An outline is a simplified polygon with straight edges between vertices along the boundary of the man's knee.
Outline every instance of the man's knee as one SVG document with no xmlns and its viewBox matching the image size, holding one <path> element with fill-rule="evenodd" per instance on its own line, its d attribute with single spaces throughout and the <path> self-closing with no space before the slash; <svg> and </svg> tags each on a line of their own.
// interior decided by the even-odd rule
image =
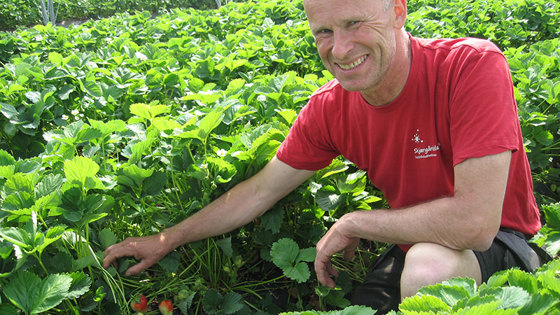
<svg viewBox="0 0 560 315">
<path fill-rule="evenodd" d="M 460 251 L 451 249 L 440 245 L 429 243 L 417 243 L 406 253 L 405 263 L 401 279 L 401 296 L 404 298 L 416 294 L 417 290 L 424 286 L 434 284 L 455 277 L 470 277 L 475 279 L 479 284 L 481 279 L 480 272 L 480 267 L 474 253 L 470 250 L 464 250 Z"/>
</svg>

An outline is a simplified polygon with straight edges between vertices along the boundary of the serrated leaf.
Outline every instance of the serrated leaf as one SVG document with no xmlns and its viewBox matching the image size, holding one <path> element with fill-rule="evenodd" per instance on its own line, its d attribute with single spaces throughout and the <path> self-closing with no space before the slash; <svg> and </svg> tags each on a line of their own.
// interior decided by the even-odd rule
<svg viewBox="0 0 560 315">
<path fill-rule="evenodd" d="M 14 157 L 7 152 L 1 149 L 0 150 L 0 166 L 5 166 L 14 165 L 16 161 Z"/>
<path fill-rule="evenodd" d="M 12 227 L 10 228 L 4 228 L 0 229 L 0 234 L 5 240 L 18 246 L 24 249 L 31 249 L 33 246 L 33 242 L 30 237 L 29 232 L 28 232 L 21 228 Z"/>
<path fill-rule="evenodd" d="M 515 269 L 510 271 L 508 281 L 511 286 L 515 286 L 523 288 L 526 291 L 531 294 L 535 294 L 538 290 L 538 281 L 533 275 L 521 270 Z"/>
<path fill-rule="evenodd" d="M 78 298 L 87 292 L 88 292 L 91 284 L 91 280 L 89 276 L 82 272 L 75 272 L 70 274 L 72 281 L 67 296 L 70 299 Z"/>
<path fill-rule="evenodd" d="M 142 188 L 142 197 L 149 196 L 154 196 L 160 193 L 164 188 L 167 183 L 167 176 L 165 173 L 155 171 L 151 176 L 144 180 Z"/>
<path fill-rule="evenodd" d="M 162 259 L 157 263 L 164 268 L 167 272 L 173 273 L 177 272 L 178 269 L 181 263 L 181 258 L 180 254 L 176 251 L 172 251 L 172 252 L 168 254 Z"/>
<path fill-rule="evenodd" d="M 243 308 L 242 297 L 242 296 L 237 293 L 234 292 L 230 292 L 225 295 L 223 300 L 222 307 L 224 313 L 227 314 L 231 314 L 236 312 L 242 309 Z"/>
<path fill-rule="evenodd" d="M 310 272 L 309 268 L 306 263 L 302 262 L 298 262 L 295 266 L 290 265 L 288 266 L 282 267 L 282 269 L 285 275 L 289 278 L 298 282 L 298 283 L 302 283 L 308 280 L 310 276 Z"/>
<path fill-rule="evenodd" d="M 118 239 L 114 232 L 110 229 L 108 228 L 104 228 L 98 233 L 99 240 L 103 248 L 104 249 L 116 243 L 117 243 Z"/>
<path fill-rule="evenodd" d="M 409 297 L 403 300 L 399 306 L 399 310 L 406 314 L 407 311 L 414 312 L 447 312 L 452 309 L 444 302 L 438 298 L 430 295 L 425 295 L 421 296 L 416 294 L 415 296 Z"/>
<path fill-rule="evenodd" d="M 54 192 L 62 186 L 64 178 L 61 174 L 48 174 L 36 185 L 35 190 L 36 197 L 38 198 L 49 195 Z"/>
<path fill-rule="evenodd" d="M 64 171 L 67 181 L 70 182 L 76 181 L 84 187 L 88 178 L 93 179 L 99 170 L 99 165 L 95 162 L 89 158 L 85 157 L 78 156 L 71 160 L 65 161 L 64 166 Z"/>
<path fill-rule="evenodd" d="M 261 215 L 261 220 L 262 224 L 265 229 L 270 231 L 274 234 L 275 234 L 279 233 L 283 222 L 284 212 L 283 208 L 279 207 L 276 207 L 268 211 L 262 216 Z"/>
<path fill-rule="evenodd" d="M 513 309 L 521 307 L 529 301 L 531 295 L 521 288 L 517 287 L 501 287 L 499 288 L 490 288 L 479 293 L 481 296 L 488 295 L 492 295 L 496 299 L 501 301 L 498 308 L 503 309 Z"/>
<path fill-rule="evenodd" d="M 450 286 L 441 284 L 437 284 L 422 288 L 418 292 L 422 295 L 431 295 L 440 299 L 446 303 L 449 307 L 454 307 L 457 302 L 461 300 L 470 298 L 470 295 L 468 291 L 462 287 L 456 286 Z"/>
<path fill-rule="evenodd" d="M 206 291 L 202 300 L 203 310 L 209 314 L 216 314 L 220 310 L 220 306 L 221 306 L 224 298 L 223 297 L 216 289 L 211 288 Z"/>
<path fill-rule="evenodd" d="M 499 302 L 490 303 L 481 305 L 466 309 L 462 309 L 453 314 L 458 315 L 486 315 L 490 314 L 495 315 L 493 314 L 500 315 L 510 315 L 516 314 L 516 309 L 497 309 Z"/>
<path fill-rule="evenodd" d="M 72 280 L 69 275 L 59 274 L 52 274 L 43 280 L 33 273 L 28 271 L 18 271 L 11 279 L 4 289 L 4 294 L 18 307 L 27 313 L 39 313 L 44 312 L 60 304 L 67 296 Z"/>
<path fill-rule="evenodd" d="M 560 305 L 560 301 L 558 298 L 551 295 L 547 293 L 542 293 L 538 292 L 538 293 L 532 295 L 530 301 L 521 308 L 518 312 L 519 315 L 523 315 L 544 314 L 552 313 L 554 305 Z"/>
<path fill-rule="evenodd" d="M 296 259 L 296 261 L 312 262 L 315 260 L 316 254 L 316 249 L 312 247 L 304 249 L 302 249 L 300 250 L 298 255 Z"/>
<path fill-rule="evenodd" d="M 369 307 L 354 305 L 355 306 L 351 306 L 347 307 L 340 312 L 340 315 L 372 315 L 376 313 L 376 310 L 374 310 Z"/>
<path fill-rule="evenodd" d="M 498 302 L 493 296 L 472 296 L 474 297 L 467 299 L 469 300 L 461 300 L 457 302 L 453 308 L 453 311 L 457 311 L 457 310 L 470 308 L 490 303 L 495 303 L 499 304 L 499 300 Z"/>
<path fill-rule="evenodd" d="M 286 267 L 292 267 L 299 253 L 299 247 L 296 242 L 291 239 L 284 238 L 279 240 L 273 244 L 270 252 L 274 264 L 282 269 Z"/>
<path fill-rule="evenodd" d="M 229 257 L 233 257 L 233 250 L 232 246 L 231 237 L 227 237 L 227 238 L 220 239 L 215 241 L 216 243 L 224 253 L 225 255 Z"/>
</svg>

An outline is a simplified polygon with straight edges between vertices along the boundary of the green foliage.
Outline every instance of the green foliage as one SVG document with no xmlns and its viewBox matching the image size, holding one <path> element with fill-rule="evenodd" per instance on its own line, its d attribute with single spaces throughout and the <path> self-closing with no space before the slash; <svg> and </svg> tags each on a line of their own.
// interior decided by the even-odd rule
<svg viewBox="0 0 560 315">
<path fill-rule="evenodd" d="M 478 287 L 472 279 L 455 278 L 441 283 L 420 289 L 417 295 L 404 299 L 399 306 L 400 314 L 417 314 L 423 312 L 427 314 L 445 313 L 450 314 L 483 314 L 489 312 L 499 314 L 547 314 L 560 310 L 559 289 L 560 282 L 557 276 L 560 261 L 556 260 L 540 268 L 533 273 L 529 273 L 516 269 L 499 272 L 492 276 L 487 282 Z"/>
<path fill-rule="evenodd" d="M 289 278 L 298 282 L 304 282 L 308 280 L 310 276 L 309 268 L 305 262 L 312 262 L 315 258 L 315 249 L 313 248 L 300 249 L 297 243 L 291 239 L 283 238 L 274 243 L 272 246 L 270 254 L 275 265 L 282 269 L 285 275 Z"/>
<path fill-rule="evenodd" d="M 343 262 L 337 255 L 333 261 L 341 271 L 335 291 L 318 287 L 308 263 L 314 259 L 313 246 L 339 217 L 352 210 L 382 207 L 382 195 L 368 184 L 366 173 L 339 158 L 251 224 L 225 235 L 179 248 L 140 276 L 121 278 L 120 274 L 137 262 L 131 257 L 106 270 L 99 265 L 105 248 L 129 236 L 150 235 L 192 215 L 221 194 L 262 168 L 274 155 L 302 106 L 317 88 L 331 79 L 318 58 L 300 1 L 233 2 L 218 10 L 169 9 L 194 6 L 206 8 L 216 5 L 214 1 L 106 1 L 91 11 L 82 10 L 91 2 L 83 0 L 74 4 L 60 1 L 59 17 L 98 17 L 117 10 L 147 11 L 135 14 L 122 13 L 107 19 L 91 20 L 77 27 L 36 26 L 0 35 L 0 314 L 42 311 L 68 313 L 128 314 L 130 297 L 143 293 L 152 301 L 172 297 L 182 313 L 277 313 L 318 308 L 297 314 L 372 314 L 369 308 L 347 305 L 353 282 L 362 280 L 368 260 L 378 252 L 361 247 L 355 262 Z M 502 48 L 510 64 L 526 146 L 546 224 L 534 240 L 556 256 L 560 249 L 558 203 L 560 198 L 559 131 L 558 1 L 461 1 L 422 0 L 408 2 L 410 13 L 407 27 L 414 36 L 477 36 L 492 39 Z M 532 274 L 514 270 L 495 275 L 485 286 L 477 287 L 468 279 L 452 280 L 423 290 L 400 306 L 403 313 L 431 312 L 468 313 L 545 313 L 558 308 L 558 260 Z M 26 0 L 0 2 L 0 18 L 7 27 L 37 23 L 33 6 Z M 15 284 L 28 280 L 38 285 L 27 292 L 16 292 Z M 60 281 L 60 288 L 49 288 Z M 16 13 L 15 6 L 27 14 Z"/>
</svg>

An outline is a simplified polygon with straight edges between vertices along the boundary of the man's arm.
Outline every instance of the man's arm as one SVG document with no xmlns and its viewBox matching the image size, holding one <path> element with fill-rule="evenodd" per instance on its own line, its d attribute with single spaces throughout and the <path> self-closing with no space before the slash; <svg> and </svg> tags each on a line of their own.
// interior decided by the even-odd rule
<svg viewBox="0 0 560 315">
<path fill-rule="evenodd" d="M 127 270 L 127 275 L 133 275 L 138 273 L 154 264 L 175 248 L 184 244 L 203 239 L 228 232 L 250 222 L 265 212 L 279 200 L 313 175 L 314 171 L 298 170 L 293 168 L 274 157 L 263 169 L 252 177 L 236 186 L 195 214 L 176 225 L 164 230 L 157 234 L 145 237 L 135 238 L 128 238 L 122 242 L 109 247 L 105 251 L 105 257 L 102 263 L 106 269 L 117 259 L 126 256 L 132 256 L 141 261 Z"/>
<path fill-rule="evenodd" d="M 317 255 L 315 267 L 319 282 L 334 287 L 334 283 L 328 274 L 336 276 L 336 271 L 332 267 L 330 261 L 331 255 L 343 250 L 346 258 L 350 258 L 360 238 L 397 244 L 412 244 L 424 242 L 439 244 L 452 249 L 461 250 L 465 249 L 482 250 L 488 249 L 499 229 L 511 157 L 511 150 L 498 154 L 469 159 L 455 166 L 454 171 L 455 178 L 454 195 L 401 209 L 351 212 L 340 218 L 317 244 Z"/>
</svg>

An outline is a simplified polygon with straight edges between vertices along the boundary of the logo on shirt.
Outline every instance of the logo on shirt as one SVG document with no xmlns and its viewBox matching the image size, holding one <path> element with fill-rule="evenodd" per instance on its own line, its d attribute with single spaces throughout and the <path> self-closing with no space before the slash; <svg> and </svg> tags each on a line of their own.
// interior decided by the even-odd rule
<svg viewBox="0 0 560 315">
<path fill-rule="evenodd" d="M 426 145 L 422 136 L 420 129 L 416 129 L 416 131 L 413 136 L 411 140 L 414 145 L 414 155 L 416 159 L 424 159 L 438 157 L 440 149 L 440 144 L 438 141 L 437 145 Z"/>
</svg>

